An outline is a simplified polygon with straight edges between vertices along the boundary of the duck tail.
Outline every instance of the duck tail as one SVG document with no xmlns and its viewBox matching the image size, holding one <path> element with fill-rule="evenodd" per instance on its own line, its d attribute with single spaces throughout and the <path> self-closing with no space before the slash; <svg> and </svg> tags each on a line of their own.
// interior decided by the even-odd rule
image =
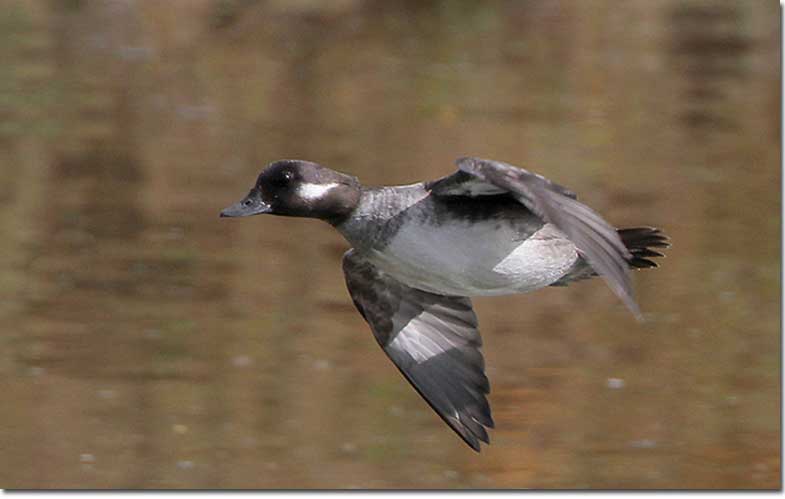
<svg viewBox="0 0 785 499">
<path fill-rule="evenodd" d="M 669 238 L 658 228 L 648 227 L 637 227 L 633 228 L 617 229 L 617 233 L 631 254 L 627 261 L 631 269 L 657 268 L 658 264 L 649 258 L 664 257 L 663 253 L 652 248 L 664 249 L 670 246 Z M 581 280 L 596 276 L 597 274 L 584 258 L 579 258 L 568 273 L 550 286 L 565 286 L 572 282 Z"/>
<path fill-rule="evenodd" d="M 668 248 L 670 245 L 670 240 L 661 229 L 650 227 L 636 227 L 632 228 L 618 229 L 617 231 L 622 241 L 631 253 L 631 257 L 628 261 L 631 268 L 640 269 L 658 267 L 658 264 L 649 259 L 655 257 L 664 257 L 664 254 L 651 248 Z"/>
</svg>

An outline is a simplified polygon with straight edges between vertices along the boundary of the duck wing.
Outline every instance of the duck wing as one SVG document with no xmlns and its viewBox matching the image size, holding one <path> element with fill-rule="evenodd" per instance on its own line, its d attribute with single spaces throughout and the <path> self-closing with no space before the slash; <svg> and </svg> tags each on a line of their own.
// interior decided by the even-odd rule
<svg viewBox="0 0 785 499">
<path fill-rule="evenodd" d="M 470 447 L 479 452 L 481 441 L 488 443 L 489 439 L 485 427 L 493 428 L 494 424 L 486 396 L 490 390 L 489 383 L 484 371 L 484 360 L 480 349 L 482 342 L 477 326 L 477 319 L 468 298 L 435 294 L 409 287 L 376 267 L 354 250 L 350 250 L 343 256 L 343 267 L 347 287 L 356 307 L 370 327 L 378 343 L 403 375 L 432 408 Z"/>
<path fill-rule="evenodd" d="M 501 162 L 479 158 L 465 157 L 457 160 L 458 172 L 428 184 L 429 191 L 438 196 L 463 196 L 510 195 L 542 219 L 554 225 L 571 240 L 596 272 L 603 277 L 611 289 L 637 318 L 641 317 L 640 310 L 635 300 L 629 273 L 629 262 L 633 257 L 618 235 L 617 230 L 592 209 L 578 201 L 576 195 L 566 188 L 532 172 Z"/>
</svg>

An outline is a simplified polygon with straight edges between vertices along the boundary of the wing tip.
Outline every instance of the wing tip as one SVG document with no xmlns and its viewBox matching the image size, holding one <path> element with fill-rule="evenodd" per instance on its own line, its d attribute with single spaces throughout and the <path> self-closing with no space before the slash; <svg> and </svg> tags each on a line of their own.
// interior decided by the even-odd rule
<svg viewBox="0 0 785 499">
<path fill-rule="evenodd" d="M 481 442 L 483 442 L 487 445 L 490 445 L 490 439 L 487 433 L 483 431 L 482 433 L 478 435 L 464 427 L 465 433 L 458 433 L 462 440 L 473 450 L 478 453 L 481 453 Z"/>
<path fill-rule="evenodd" d="M 646 322 L 640 308 L 636 301 L 630 296 L 626 296 L 623 300 L 628 309 L 632 313 L 635 318 L 637 322 L 641 323 Z"/>
<path fill-rule="evenodd" d="M 463 411 L 455 413 L 454 416 L 442 417 L 448 425 L 470 448 L 479 453 L 481 450 L 481 441 L 490 446 L 490 437 L 486 429 L 492 429 L 495 425 L 490 415 L 490 411 L 485 414 L 486 418 L 479 419 Z"/>
</svg>

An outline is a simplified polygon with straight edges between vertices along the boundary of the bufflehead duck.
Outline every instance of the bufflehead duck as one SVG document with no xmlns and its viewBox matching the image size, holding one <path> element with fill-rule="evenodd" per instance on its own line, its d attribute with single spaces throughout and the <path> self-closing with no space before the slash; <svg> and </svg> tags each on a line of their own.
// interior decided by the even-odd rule
<svg viewBox="0 0 785 499">
<path fill-rule="evenodd" d="M 304 160 L 280 160 L 264 168 L 246 198 L 220 212 L 222 217 L 240 217 L 261 214 L 316 218 L 329 222 L 353 247 L 343 255 L 343 269 L 350 296 L 386 354 L 436 413 L 474 450 L 480 451 L 480 441 L 490 443 L 486 429 L 495 427 L 487 399 L 490 385 L 486 376 L 477 319 L 469 297 L 524 293 L 547 286 L 560 286 L 599 274 L 637 319 L 641 315 L 633 293 L 628 270 L 658 266 L 648 258 L 663 256 L 653 248 L 668 247 L 668 239 L 659 229 L 647 227 L 616 230 L 597 213 L 577 200 L 575 193 L 539 175 L 502 162 L 475 158 L 457 159 L 458 171 L 441 179 L 402 186 L 371 188 L 362 186 L 356 178 Z"/>
</svg>

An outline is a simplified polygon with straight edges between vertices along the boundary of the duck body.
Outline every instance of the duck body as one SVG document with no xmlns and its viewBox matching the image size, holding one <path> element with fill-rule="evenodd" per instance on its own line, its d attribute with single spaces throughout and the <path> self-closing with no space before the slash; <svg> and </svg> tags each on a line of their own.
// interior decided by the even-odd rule
<svg viewBox="0 0 785 499">
<path fill-rule="evenodd" d="M 502 162 L 473 158 L 458 159 L 458 171 L 441 179 L 400 186 L 371 188 L 362 186 L 356 178 L 304 160 L 280 160 L 264 168 L 246 197 L 221 212 L 221 217 L 242 217 L 261 214 L 322 219 L 337 229 L 353 247 L 343 257 L 342 265 L 349 295 L 381 347 L 402 374 L 445 423 L 473 449 L 479 451 L 481 442 L 489 443 L 487 428 L 495 427 L 487 397 L 491 387 L 486 375 L 478 322 L 469 297 L 524 293 L 548 286 L 558 286 L 599 275 L 636 317 L 640 318 L 628 270 L 658 266 L 650 258 L 663 255 L 654 249 L 668 246 L 668 238 L 658 229 L 643 227 L 617 230 L 584 203 L 570 190 L 529 171 Z"/>
<path fill-rule="evenodd" d="M 429 191 L 427 182 L 412 185 L 364 190 L 356 210 L 344 221 L 336 227 L 352 245 L 379 268 L 411 287 L 445 295 L 468 296 L 494 296 L 528 292 L 554 283 L 568 273 L 579 259 L 575 245 L 552 224 L 546 223 L 512 197 L 494 196 L 475 198 L 459 196 L 438 196 Z"/>
</svg>

